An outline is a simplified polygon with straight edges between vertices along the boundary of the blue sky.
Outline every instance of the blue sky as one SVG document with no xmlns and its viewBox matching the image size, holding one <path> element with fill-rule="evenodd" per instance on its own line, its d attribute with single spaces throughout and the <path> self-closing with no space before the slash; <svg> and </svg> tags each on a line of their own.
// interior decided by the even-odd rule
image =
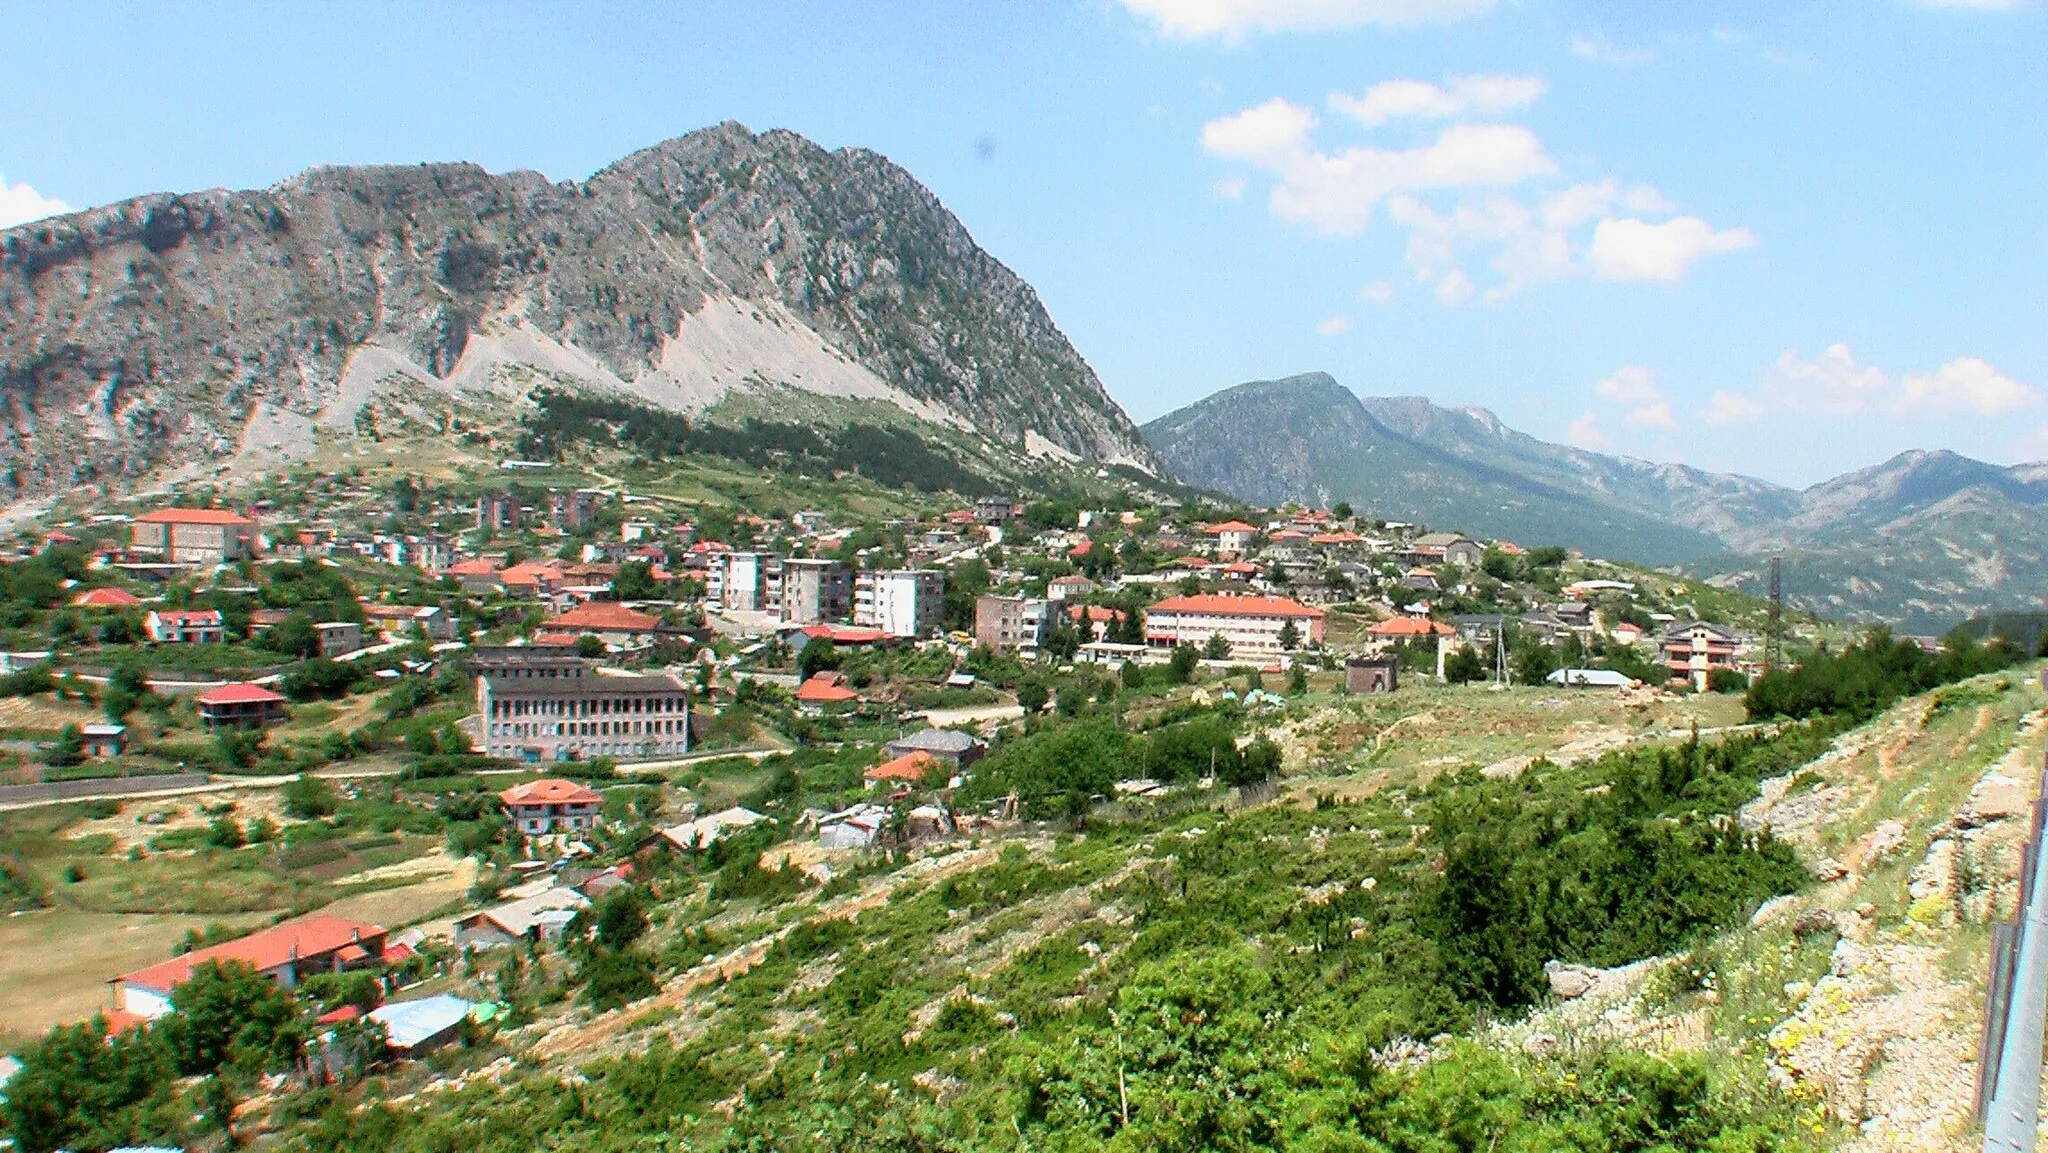
<svg viewBox="0 0 2048 1153">
<path fill-rule="evenodd" d="M 886 153 L 931 186 L 986 247 L 1028 279 L 1116 397 L 1141 421 L 1242 380 L 1323 368 L 1360 393 L 1409 393 L 1494 408 L 1509 423 L 1546 438 L 1803 484 L 1913 448 L 1950 448 L 2001 463 L 2048 458 L 2048 80 L 2045 0 L 1626 5 L 1516 0 L 1034 0 L 1028 3 L 532 4 L 62 5 L 10 15 L 11 64 L 0 77 L 0 220 L 155 191 L 266 185 L 312 164 L 465 159 L 577 180 L 629 151 L 726 118 Z"/>
</svg>

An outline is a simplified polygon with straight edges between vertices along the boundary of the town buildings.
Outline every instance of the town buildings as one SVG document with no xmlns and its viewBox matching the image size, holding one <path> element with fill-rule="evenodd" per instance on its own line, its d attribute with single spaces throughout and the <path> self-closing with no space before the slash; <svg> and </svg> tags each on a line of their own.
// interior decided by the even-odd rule
<svg viewBox="0 0 2048 1153">
<path fill-rule="evenodd" d="M 479 497 L 476 513 L 476 528 L 489 535 L 494 535 L 516 531 L 520 525 L 520 506 L 517 499 L 508 491 L 485 492 Z"/>
<path fill-rule="evenodd" d="M 542 645 L 572 645 L 585 636 L 594 636 L 610 647 L 621 650 L 643 648 L 654 643 L 661 626 L 660 618 L 611 602 L 591 601 L 546 620 L 535 634 L 536 643 Z"/>
<path fill-rule="evenodd" d="M 1277 656 L 1290 647 L 1318 646 L 1324 638 L 1325 612 L 1281 596 L 1209 594 L 1168 598 L 1153 605 L 1146 613 L 1145 632 L 1147 646 L 1170 649 L 1181 642 L 1201 647 L 1213 636 L 1220 635 L 1229 643 L 1233 654 Z M 1282 644 L 1290 623 L 1295 635 L 1295 645 Z"/>
<path fill-rule="evenodd" d="M 1660 641 L 1660 657 L 1670 670 L 1672 679 L 1690 681 L 1696 691 L 1707 691 L 1712 672 L 1737 669 L 1736 655 L 1741 641 L 1734 632 L 1721 626 L 1702 621 L 1691 621 L 1674 625 L 1665 632 Z"/>
<path fill-rule="evenodd" d="M 1035 654 L 1053 618 L 1053 610 L 1045 600 L 1018 596 L 983 595 L 976 600 L 975 641 L 997 652 Z"/>
<path fill-rule="evenodd" d="M 223 509 L 166 508 L 145 513 L 135 519 L 131 527 L 132 548 L 157 554 L 167 562 L 208 565 L 233 563 L 254 556 L 256 533 L 255 521 Z"/>
<path fill-rule="evenodd" d="M 203 693 L 196 700 L 197 711 L 202 722 L 210 729 L 230 728 L 255 729 L 285 722 L 288 718 L 285 697 L 261 686 L 244 683 L 229 683 Z"/>
<path fill-rule="evenodd" d="M 711 598 L 719 601 L 727 612 L 757 612 L 769 610 L 780 593 L 780 577 L 779 559 L 772 554 L 753 552 L 730 552 L 717 555 L 712 563 L 707 590 Z M 772 589 L 769 580 L 771 566 L 775 568 L 777 579 Z"/>
<path fill-rule="evenodd" d="M 162 644 L 222 643 L 225 639 L 225 626 L 222 614 L 215 610 L 153 610 L 144 617 L 144 631 L 152 641 Z"/>
<path fill-rule="evenodd" d="M 476 676 L 477 709 L 484 732 L 484 751 L 490 755 L 531 762 L 578 760 L 601 755 L 622 758 L 683 754 L 690 750 L 690 690 L 677 678 L 664 674 L 629 676 L 600 674 L 591 662 L 550 646 L 476 648 L 471 667 Z"/>
</svg>

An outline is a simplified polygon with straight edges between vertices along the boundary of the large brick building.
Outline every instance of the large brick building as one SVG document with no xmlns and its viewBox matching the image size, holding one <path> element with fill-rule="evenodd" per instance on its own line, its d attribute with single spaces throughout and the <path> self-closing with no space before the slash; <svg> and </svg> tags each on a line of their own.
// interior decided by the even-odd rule
<svg viewBox="0 0 2048 1153">
<path fill-rule="evenodd" d="M 600 674 L 592 663 L 550 646 L 478 648 L 472 661 L 485 753 L 530 762 L 586 759 L 591 757 L 638 758 L 680 754 L 690 751 L 690 689 L 669 675 L 619 676 Z"/>
</svg>

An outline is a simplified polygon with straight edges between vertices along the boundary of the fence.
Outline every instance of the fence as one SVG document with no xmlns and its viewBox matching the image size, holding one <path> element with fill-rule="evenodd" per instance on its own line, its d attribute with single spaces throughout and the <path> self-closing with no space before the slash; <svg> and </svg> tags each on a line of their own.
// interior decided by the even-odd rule
<svg viewBox="0 0 2048 1153">
<path fill-rule="evenodd" d="M 2019 895 L 2012 921 L 1994 928 L 1974 1106 L 1975 1117 L 1985 1124 L 1985 1153 L 2032 1153 L 2036 1146 L 2044 1037 L 2044 1017 L 2048 1017 L 2048 854 L 2043 854 L 2044 831 L 2048 831 L 2048 760 L 2044 760 L 2022 860 Z M 2042 685 L 2048 690 L 2048 669 L 2042 670 Z"/>
</svg>

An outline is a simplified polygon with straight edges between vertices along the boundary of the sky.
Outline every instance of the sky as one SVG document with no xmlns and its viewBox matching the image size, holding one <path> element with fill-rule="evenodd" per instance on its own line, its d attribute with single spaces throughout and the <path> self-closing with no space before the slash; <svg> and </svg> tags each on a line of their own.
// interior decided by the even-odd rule
<svg viewBox="0 0 2048 1153">
<path fill-rule="evenodd" d="M 929 185 L 987 249 L 1025 278 L 1125 409 L 1142 422 L 1242 381 L 1322 369 L 1362 395 L 1425 395 L 1445 405 L 1480 405 L 1543 439 L 1805 485 L 1913 448 L 1950 449 L 2002 464 L 2048 458 L 2048 0 L 1862 0 L 1856 3 L 1575 3 L 1564 0 L 989 0 L 816 3 L 210 3 L 204 7 L 73 2 L 10 13 L 10 66 L 0 73 L 0 225 L 155 191 L 266 186 L 312 165 L 462 160 L 576 181 L 637 148 L 727 119 L 884 153 Z"/>
</svg>

